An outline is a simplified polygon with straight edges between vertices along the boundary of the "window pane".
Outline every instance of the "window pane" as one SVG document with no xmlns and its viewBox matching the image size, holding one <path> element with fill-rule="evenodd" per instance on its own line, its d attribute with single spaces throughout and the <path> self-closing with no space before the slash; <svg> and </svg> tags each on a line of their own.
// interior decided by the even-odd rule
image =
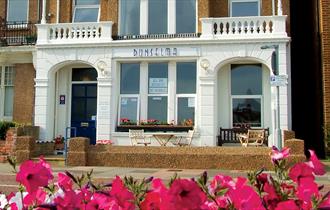
<svg viewBox="0 0 330 210">
<path fill-rule="evenodd" d="M 233 126 L 237 126 L 237 124 L 246 123 L 250 124 L 251 127 L 261 127 L 261 100 L 259 99 L 233 99 Z"/>
<path fill-rule="evenodd" d="M 129 0 L 123 0 L 121 1 L 120 22 L 120 29 L 121 35 L 136 35 L 140 34 L 140 1 L 138 0 L 133 0 L 135 1 Z"/>
<path fill-rule="evenodd" d="M 72 92 L 72 96 L 75 97 L 85 97 L 86 93 L 85 92 L 85 86 L 81 85 L 75 85 L 71 87 L 73 88 Z"/>
<path fill-rule="evenodd" d="M 184 124 L 184 121 L 190 119 L 194 122 L 195 108 L 195 98 L 193 97 L 182 97 L 178 98 L 178 118 L 177 120 L 178 124 Z"/>
<path fill-rule="evenodd" d="M 151 34 L 166 34 L 167 32 L 167 22 L 168 4 L 168 0 L 149 0 L 148 7 L 148 33 Z"/>
<path fill-rule="evenodd" d="M 176 92 L 179 94 L 190 93 L 188 94 L 196 93 L 196 63 L 194 62 L 189 62 L 185 63 L 177 63 L 177 75 Z"/>
<path fill-rule="evenodd" d="M 130 120 L 131 123 L 136 123 L 138 119 L 137 118 L 138 98 L 136 97 L 122 97 L 120 103 L 120 119 L 126 118 Z"/>
<path fill-rule="evenodd" d="M 14 88 L 12 87 L 6 87 L 5 90 L 4 108 L 4 116 L 12 116 L 13 112 L 13 104 Z"/>
<path fill-rule="evenodd" d="M 72 107 L 74 107 L 75 108 L 71 110 L 72 114 L 71 115 L 71 120 L 74 121 L 81 121 L 86 120 L 86 102 L 85 98 L 74 98 L 76 99 L 72 100 Z"/>
<path fill-rule="evenodd" d="M 76 7 L 75 12 L 74 22 L 97 22 L 98 20 L 98 14 L 99 8 L 77 8 Z"/>
<path fill-rule="evenodd" d="M 231 73 L 231 94 L 234 95 L 261 95 L 262 93 L 262 74 L 261 65 L 248 64 L 246 65 L 232 65 L 231 68 L 232 68 Z"/>
<path fill-rule="evenodd" d="M 85 96 L 90 97 L 97 97 L 97 86 L 95 85 L 89 85 L 91 86 L 86 86 L 87 90 L 87 95 Z"/>
<path fill-rule="evenodd" d="M 97 79 L 97 71 L 93 68 L 74 68 L 72 71 L 72 81 L 96 81 Z"/>
<path fill-rule="evenodd" d="M 28 0 L 9 0 L 8 3 L 8 11 L 7 20 L 10 21 L 27 21 L 28 4 Z"/>
<path fill-rule="evenodd" d="M 155 119 L 161 122 L 167 122 L 167 96 L 149 96 L 148 99 L 148 119 Z"/>
<path fill-rule="evenodd" d="M 6 65 L 5 70 L 4 85 L 7 86 L 13 86 L 14 84 L 14 77 L 15 73 L 14 68 L 13 66 L 7 66 Z"/>
<path fill-rule="evenodd" d="M 196 0 L 176 0 L 176 33 L 195 33 L 196 31 Z"/>
<path fill-rule="evenodd" d="M 259 13 L 258 2 L 256 1 L 252 2 L 232 2 L 232 16 L 234 17 L 251 16 L 259 16 Z"/>
<path fill-rule="evenodd" d="M 167 94 L 168 82 L 168 64 L 166 63 L 156 63 L 152 64 L 149 64 L 148 67 L 148 72 L 149 90 L 149 94 Z"/>
<path fill-rule="evenodd" d="M 76 0 L 76 5 L 94 5 L 99 4 L 99 0 Z"/>
<path fill-rule="evenodd" d="M 97 103 L 96 104 L 97 100 L 96 98 L 87 98 L 86 101 L 86 111 L 87 119 L 85 120 L 92 120 L 92 116 L 96 116 L 96 112 L 97 108 L 96 109 Z"/>
<path fill-rule="evenodd" d="M 131 63 L 129 64 L 121 64 L 120 86 L 120 93 L 123 94 L 139 94 L 140 78 L 140 64 L 136 63 Z"/>
</svg>

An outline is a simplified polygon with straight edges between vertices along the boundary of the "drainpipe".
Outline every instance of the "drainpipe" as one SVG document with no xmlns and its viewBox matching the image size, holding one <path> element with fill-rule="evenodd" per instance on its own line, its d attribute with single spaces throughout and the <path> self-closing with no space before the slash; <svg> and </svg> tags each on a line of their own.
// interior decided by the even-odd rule
<svg viewBox="0 0 330 210">
<path fill-rule="evenodd" d="M 283 15 L 282 8 L 282 2 L 283 1 L 279 0 L 278 0 L 277 4 L 278 2 L 277 8 L 278 6 L 277 10 L 277 14 L 278 16 L 282 16 Z"/>
<path fill-rule="evenodd" d="M 60 0 L 57 0 L 57 14 L 56 23 L 59 23 L 60 13 Z"/>
<path fill-rule="evenodd" d="M 42 7 L 43 7 L 42 10 L 42 15 L 41 24 L 46 24 L 46 0 L 43 0 Z"/>
</svg>

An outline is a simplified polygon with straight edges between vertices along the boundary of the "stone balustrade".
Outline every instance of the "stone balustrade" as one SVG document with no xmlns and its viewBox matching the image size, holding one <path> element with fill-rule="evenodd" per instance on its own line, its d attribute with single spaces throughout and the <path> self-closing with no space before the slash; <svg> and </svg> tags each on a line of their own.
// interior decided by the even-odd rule
<svg viewBox="0 0 330 210">
<path fill-rule="evenodd" d="M 286 28 L 286 16 L 257 16 L 253 17 L 235 17 L 213 18 L 201 18 L 202 26 L 202 33 L 201 37 L 203 38 L 236 39 L 253 39 L 262 37 L 269 38 L 276 38 L 287 37 Z"/>
<path fill-rule="evenodd" d="M 88 43 L 103 42 L 107 42 L 112 40 L 112 22 L 94 22 L 90 23 L 69 23 L 47 24 L 38 24 L 37 26 L 38 30 L 38 34 L 37 45 L 48 44 L 57 44 L 78 43 L 82 43 L 80 44 Z"/>
</svg>

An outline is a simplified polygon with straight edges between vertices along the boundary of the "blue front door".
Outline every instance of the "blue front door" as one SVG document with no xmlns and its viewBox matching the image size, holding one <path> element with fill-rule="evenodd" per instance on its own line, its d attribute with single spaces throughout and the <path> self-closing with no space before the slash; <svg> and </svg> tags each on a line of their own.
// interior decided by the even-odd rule
<svg viewBox="0 0 330 210">
<path fill-rule="evenodd" d="M 76 132 L 76 137 L 86 137 L 90 139 L 90 144 L 96 144 L 96 122 L 97 100 L 97 84 L 72 84 L 72 96 L 71 119 L 71 127 L 76 127 L 77 131 Z"/>
</svg>

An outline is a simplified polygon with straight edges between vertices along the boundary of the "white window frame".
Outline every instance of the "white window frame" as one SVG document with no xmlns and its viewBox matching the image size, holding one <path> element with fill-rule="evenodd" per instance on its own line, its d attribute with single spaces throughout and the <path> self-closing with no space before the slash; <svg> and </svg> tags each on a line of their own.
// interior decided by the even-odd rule
<svg viewBox="0 0 330 210">
<path fill-rule="evenodd" d="M 192 119 L 195 125 L 196 111 L 196 94 L 176 94 L 176 103 L 175 118 L 175 122 L 178 126 L 181 122 L 178 121 L 178 115 L 179 117 L 178 108 L 178 102 L 179 98 L 194 98 L 194 119 Z"/>
<path fill-rule="evenodd" d="M 121 113 L 121 104 L 122 98 L 137 98 L 137 114 L 136 123 L 138 123 L 140 118 L 140 98 L 139 94 L 120 94 L 119 98 L 118 113 L 118 118 L 117 123 L 118 127 L 120 125 Z"/>
<path fill-rule="evenodd" d="M 1 76 L 0 85 L 0 120 L 6 120 L 11 121 L 13 118 L 13 116 L 5 116 L 4 110 L 5 92 L 6 87 L 14 87 L 15 75 L 15 70 L 14 66 L 10 65 L 2 65 L 4 66 L 0 66 L 0 72 Z M 13 74 L 13 78 L 12 85 L 6 85 L 5 82 L 5 71 L 6 67 L 8 67 L 12 68 Z M 14 104 L 11 105 L 14 106 Z"/>
<path fill-rule="evenodd" d="M 96 9 L 94 8 L 98 9 L 98 13 L 97 22 L 99 22 L 100 18 L 100 4 L 84 5 L 76 5 L 75 2 L 77 0 L 73 0 L 73 13 L 72 22 L 75 23 L 79 23 L 81 22 L 76 22 L 75 20 L 76 14 L 76 10 L 79 9 Z"/>
<path fill-rule="evenodd" d="M 148 62 L 147 64 L 147 85 L 146 108 L 146 118 L 148 119 L 143 119 L 141 120 L 146 120 L 150 119 L 148 115 L 148 111 L 149 97 L 167 97 L 167 121 L 169 121 L 169 115 L 170 117 L 169 110 L 169 91 L 170 79 L 169 75 L 170 67 L 170 62 L 168 61 L 164 61 L 166 62 Z M 159 63 L 167 63 L 167 93 L 149 93 L 149 66 L 148 64 L 156 64 Z M 141 83 L 141 78 L 140 81 Z"/>
<path fill-rule="evenodd" d="M 248 2 L 257 2 L 258 4 L 258 16 L 260 16 L 261 12 L 261 5 L 262 7 L 261 2 L 260 0 L 231 0 L 227 3 L 229 3 L 228 8 L 228 9 L 230 12 L 230 17 L 232 17 L 232 7 L 233 9 L 232 3 Z"/>
<path fill-rule="evenodd" d="M 262 94 L 260 95 L 232 95 L 231 83 L 232 83 L 231 73 L 230 72 L 229 75 L 229 81 L 230 99 L 230 126 L 234 127 L 233 126 L 233 99 L 260 99 L 260 106 L 261 117 L 260 115 L 261 126 L 259 127 L 252 127 L 255 128 L 263 128 L 264 126 L 264 104 L 263 100 L 264 96 L 264 89 L 263 76 L 263 72 L 262 65 L 260 70 L 262 75 L 261 79 L 262 79 L 261 83 L 262 87 L 261 86 Z M 250 63 L 238 63 L 238 65 L 247 65 Z M 229 71 L 231 72 L 232 70 L 231 66 L 230 65 Z"/>
<path fill-rule="evenodd" d="M 27 2 L 27 6 L 26 10 L 27 8 L 27 13 L 26 20 L 20 20 L 20 22 L 28 22 L 29 20 L 29 10 L 30 0 L 26 0 Z M 7 9 L 6 16 L 6 20 L 12 22 L 11 20 L 8 20 L 9 14 L 9 2 L 12 0 L 7 0 Z"/>
<path fill-rule="evenodd" d="M 118 92 L 119 97 L 118 105 L 117 122 L 113 124 L 120 125 L 120 107 L 121 97 L 132 96 L 139 97 L 138 114 L 138 122 L 148 119 L 148 100 L 149 96 L 161 97 L 166 96 L 167 98 L 167 122 L 170 123 L 174 121 L 176 124 L 181 123 L 177 121 L 178 115 L 178 108 L 177 104 L 178 102 L 178 98 L 184 97 L 193 98 L 195 99 L 195 107 L 194 111 L 195 113 L 194 124 L 196 125 L 197 120 L 196 116 L 197 110 L 197 79 L 196 82 L 196 93 L 190 94 L 185 93 L 183 94 L 176 94 L 176 73 L 177 69 L 175 64 L 179 62 L 196 62 L 196 79 L 198 72 L 197 60 L 184 59 L 174 61 L 166 60 L 158 62 L 155 62 L 151 60 L 145 61 L 138 61 L 133 63 L 140 62 L 140 89 L 139 94 L 120 94 L 120 82 L 118 84 Z M 148 64 L 151 63 L 164 63 L 168 63 L 168 79 L 167 94 L 149 94 L 149 90 Z M 118 67 L 119 71 L 118 77 L 118 81 L 120 81 L 120 68 L 121 64 L 126 63 L 130 63 L 130 61 L 123 60 L 118 62 Z"/>
<path fill-rule="evenodd" d="M 148 30 L 149 26 L 148 19 L 148 4 L 150 0 L 139 0 L 140 2 L 140 35 L 147 35 L 149 34 Z M 170 34 L 176 34 L 176 0 L 168 0 L 168 7 L 167 22 L 168 24 L 167 29 L 167 33 Z M 195 31 L 191 33 L 197 33 L 198 29 L 198 0 L 196 0 L 196 12 L 195 17 L 196 15 L 195 22 Z M 121 19 L 120 21 L 121 13 L 120 15 L 121 9 L 121 0 L 119 3 L 119 22 L 118 20 L 119 25 L 118 29 L 120 35 L 125 35 L 127 34 L 122 34 L 122 32 L 120 29 Z"/>
</svg>

